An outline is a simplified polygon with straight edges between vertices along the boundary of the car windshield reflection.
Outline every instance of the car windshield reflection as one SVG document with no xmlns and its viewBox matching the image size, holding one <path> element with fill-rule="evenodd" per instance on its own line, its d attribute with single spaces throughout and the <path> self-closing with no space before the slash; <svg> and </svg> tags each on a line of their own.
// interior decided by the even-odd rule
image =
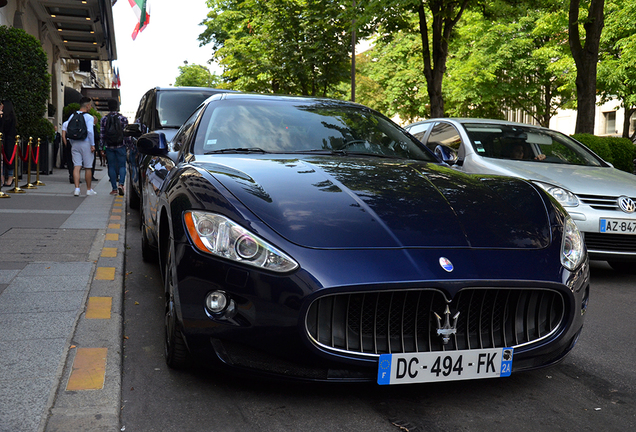
<svg viewBox="0 0 636 432">
<path fill-rule="evenodd" d="M 581 165 L 590 166 L 603 166 L 602 162 L 593 154 L 573 140 L 562 134 L 528 127 L 493 124 L 465 124 L 465 128 L 475 152 L 482 157 L 501 159 L 530 161 L 546 163 Z"/>
<path fill-rule="evenodd" d="M 198 128 L 194 150 L 194 154 L 205 154 L 241 152 L 257 149 L 261 152 L 278 153 L 313 152 L 317 153 L 345 155 L 366 155 L 421 160 L 433 162 L 438 161 L 417 142 L 404 133 L 387 119 L 367 109 L 355 107 L 346 107 L 329 103 L 314 103 L 282 104 L 275 101 L 225 101 L 224 105 L 209 104 Z"/>
</svg>

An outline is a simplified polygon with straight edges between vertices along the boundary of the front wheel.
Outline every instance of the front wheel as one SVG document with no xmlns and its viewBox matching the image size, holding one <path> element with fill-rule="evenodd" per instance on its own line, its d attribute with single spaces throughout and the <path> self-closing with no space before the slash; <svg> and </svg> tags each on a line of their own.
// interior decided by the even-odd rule
<svg viewBox="0 0 636 432">
<path fill-rule="evenodd" d="M 165 301 L 166 305 L 165 310 L 164 330 L 165 332 L 164 351 L 166 363 L 170 368 L 177 369 L 184 369 L 191 365 L 190 353 L 188 351 L 186 343 L 177 320 L 173 294 L 175 287 L 173 279 L 173 265 L 171 256 L 169 253 L 166 261 L 165 278 Z"/>
<path fill-rule="evenodd" d="M 608 264 L 616 271 L 621 273 L 630 274 L 636 274 L 636 262 L 618 261 L 608 261 Z"/>
</svg>

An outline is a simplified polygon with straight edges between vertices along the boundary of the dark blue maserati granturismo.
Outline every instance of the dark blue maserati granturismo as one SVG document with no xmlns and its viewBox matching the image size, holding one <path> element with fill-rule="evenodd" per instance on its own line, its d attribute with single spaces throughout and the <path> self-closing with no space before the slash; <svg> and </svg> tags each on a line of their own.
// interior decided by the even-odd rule
<svg viewBox="0 0 636 432">
<path fill-rule="evenodd" d="M 487 175 L 466 175 L 449 168 L 421 143 L 381 114 L 358 104 L 327 99 L 231 93 L 214 95 L 198 107 L 169 143 L 161 132 L 142 135 L 137 142 L 139 152 L 151 156 L 142 187 L 142 247 L 144 259 L 158 259 L 165 286 L 165 352 L 168 365 L 179 369 L 197 361 L 241 371 L 319 381 L 373 381 L 383 385 L 498 377 L 559 362 L 573 348 L 581 331 L 589 295 L 589 266 L 582 235 L 564 209 L 539 187 L 521 179 Z"/>
</svg>

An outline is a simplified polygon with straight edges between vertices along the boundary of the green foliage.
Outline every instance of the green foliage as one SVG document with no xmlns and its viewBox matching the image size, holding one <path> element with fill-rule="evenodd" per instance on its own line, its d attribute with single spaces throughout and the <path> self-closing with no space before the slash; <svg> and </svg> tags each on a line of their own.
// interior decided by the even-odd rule
<svg viewBox="0 0 636 432">
<path fill-rule="evenodd" d="M 48 140 L 49 142 L 53 142 L 55 135 L 55 128 L 52 123 L 45 118 L 41 117 L 34 126 L 30 129 L 29 137 L 33 137 L 33 145 L 35 146 L 37 143 L 37 139 L 40 138 L 41 140 L 41 144 L 44 144 Z"/>
<path fill-rule="evenodd" d="M 509 21 L 501 19 L 495 22 L 484 19 L 481 13 L 468 12 L 463 25 L 458 28 L 458 36 L 450 47 L 454 53 L 449 60 L 446 82 L 447 112 L 452 116 L 489 117 L 501 117 L 506 109 L 519 110 L 532 117 L 541 125 L 548 126 L 550 119 L 558 110 L 567 106 L 574 97 L 574 85 L 570 71 L 574 69 L 567 42 L 567 16 L 564 11 L 550 12 L 528 10 L 525 15 Z"/>
<path fill-rule="evenodd" d="M 604 160 L 610 163 L 616 168 L 629 173 L 634 173 L 634 165 L 633 161 L 636 156 L 636 146 L 628 138 L 610 137 L 600 137 L 589 134 L 576 134 L 571 136 L 585 145 Z"/>
<path fill-rule="evenodd" d="M 618 98 L 621 106 L 628 109 L 636 106 L 636 66 L 634 62 L 636 55 L 636 2 L 624 0 L 613 0 L 607 2 L 605 8 L 605 26 L 601 38 L 601 46 L 600 61 L 598 65 L 598 87 L 604 102 Z"/>
<path fill-rule="evenodd" d="M 245 91 L 342 97 L 338 86 L 349 78 L 350 31 L 351 23 L 350 11 L 341 7 L 340 2 L 313 0 L 270 0 L 266 2 L 255 0 L 208 0 L 208 5 L 211 9 L 203 23 L 207 29 L 198 37 L 202 44 L 212 44 L 215 59 L 223 69 L 222 78 L 226 83 L 225 87 Z"/>
<path fill-rule="evenodd" d="M 28 137 L 34 130 L 38 130 L 38 125 L 47 111 L 47 101 L 50 90 L 50 76 L 47 72 L 47 57 L 37 39 L 20 29 L 0 25 L 0 99 L 8 99 L 12 101 L 16 112 L 17 124 L 17 133 L 23 137 Z"/>
<path fill-rule="evenodd" d="M 207 67 L 195 64 L 191 65 L 186 64 L 179 67 L 180 75 L 176 78 L 174 86 L 178 87 L 182 86 L 205 87 L 218 87 L 222 79 L 218 75 L 211 73 Z"/>
<path fill-rule="evenodd" d="M 371 107 L 391 117 L 398 115 L 404 122 L 411 122 L 426 115 L 429 101 L 426 89 L 426 80 L 421 71 L 421 43 L 417 40 L 417 36 L 411 33 L 399 32 L 399 36 L 395 34 L 391 41 L 377 40 L 374 48 L 359 55 L 356 62 L 358 79 L 356 93 L 358 102 Z"/>
</svg>

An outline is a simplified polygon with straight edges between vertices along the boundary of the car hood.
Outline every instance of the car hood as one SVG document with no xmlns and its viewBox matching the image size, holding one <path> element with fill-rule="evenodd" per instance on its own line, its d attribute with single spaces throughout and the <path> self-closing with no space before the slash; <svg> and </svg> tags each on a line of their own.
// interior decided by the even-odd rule
<svg viewBox="0 0 636 432">
<path fill-rule="evenodd" d="M 484 248 L 543 248 L 550 244 L 550 224 L 543 195 L 528 183 L 517 179 L 466 175 L 436 164 L 395 162 L 383 159 L 344 157 L 306 157 L 239 156 L 229 157 L 215 155 L 198 160 L 195 164 L 216 178 L 246 207 L 281 236 L 298 245 L 315 248 L 465 247 Z"/>
<path fill-rule="evenodd" d="M 600 167 L 545 163 L 530 161 L 497 160 L 485 162 L 481 171 L 493 174 L 509 175 L 535 181 L 543 182 L 562 187 L 578 195 L 590 195 L 617 196 L 624 195 L 632 197 L 636 197 L 636 176 L 611 167 Z"/>
</svg>

